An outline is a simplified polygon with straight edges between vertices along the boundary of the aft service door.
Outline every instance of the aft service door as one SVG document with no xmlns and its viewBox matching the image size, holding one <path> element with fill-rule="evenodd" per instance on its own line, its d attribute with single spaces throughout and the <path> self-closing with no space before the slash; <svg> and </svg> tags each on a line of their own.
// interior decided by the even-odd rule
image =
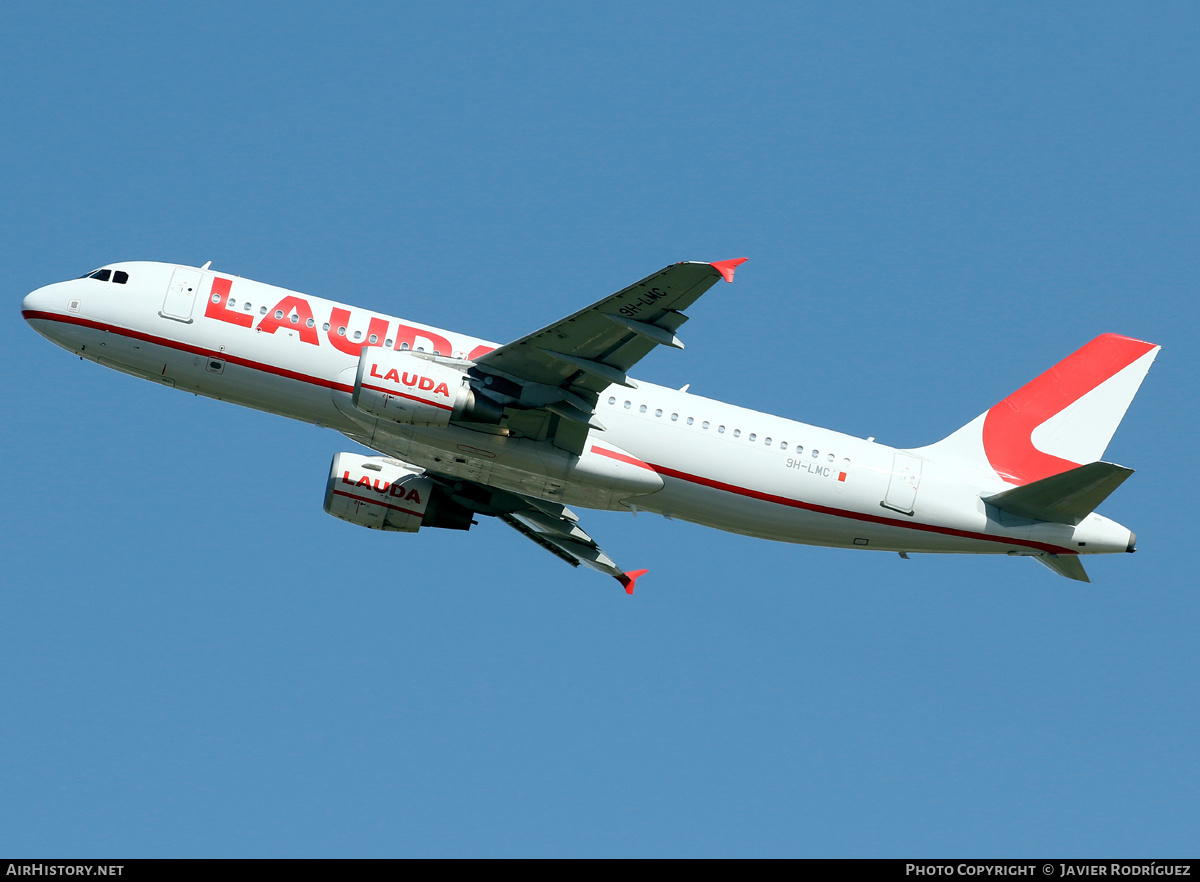
<svg viewBox="0 0 1200 882">
<path fill-rule="evenodd" d="M 917 457 L 908 454 L 896 452 L 894 456 L 892 473 L 882 506 L 909 515 L 914 513 L 915 500 L 920 480 L 922 461 Z"/>
<path fill-rule="evenodd" d="M 176 267 L 166 294 L 160 315 L 179 321 L 190 322 L 194 304 L 198 296 L 202 273 L 196 269 Z"/>
</svg>

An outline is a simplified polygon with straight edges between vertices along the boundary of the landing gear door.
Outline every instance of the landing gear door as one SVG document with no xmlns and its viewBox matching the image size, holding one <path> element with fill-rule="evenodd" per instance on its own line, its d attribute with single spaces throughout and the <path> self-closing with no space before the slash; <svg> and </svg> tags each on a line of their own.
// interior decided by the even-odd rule
<svg viewBox="0 0 1200 882">
<path fill-rule="evenodd" d="M 183 267 L 177 267 L 174 272 L 165 297 L 162 309 L 159 314 L 163 317 L 187 323 L 192 321 L 191 317 L 194 305 L 198 295 L 202 274 L 199 270 Z"/>
<path fill-rule="evenodd" d="M 892 472 L 884 500 L 880 503 L 884 507 L 908 515 L 913 515 L 915 510 L 915 500 L 921 476 L 922 460 L 909 454 L 897 452 L 894 456 Z"/>
</svg>

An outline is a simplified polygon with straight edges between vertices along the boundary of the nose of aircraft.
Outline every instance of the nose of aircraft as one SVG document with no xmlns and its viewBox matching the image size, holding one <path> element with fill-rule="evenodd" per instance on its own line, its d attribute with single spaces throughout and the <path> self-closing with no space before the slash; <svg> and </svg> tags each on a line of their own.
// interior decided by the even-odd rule
<svg viewBox="0 0 1200 882">
<path fill-rule="evenodd" d="M 23 317 L 28 321 L 31 317 L 30 313 L 42 311 L 49 305 L 50 299 L 47 293 L 47 286 L 36 290 L 26 295 L 23 299 L 21 308 Z"/>
<path fill-rule="evenodd" d="M 61 325 L 52 319 L 63 313 L 67 304 L 61 288 L 55 287 L 61 283 L 45 286 L 29 293 L 23 298 L 21 308 L 23 317 L 33 330 L 60 346 L 71 348 L 60 339 Z"/>
</svg>

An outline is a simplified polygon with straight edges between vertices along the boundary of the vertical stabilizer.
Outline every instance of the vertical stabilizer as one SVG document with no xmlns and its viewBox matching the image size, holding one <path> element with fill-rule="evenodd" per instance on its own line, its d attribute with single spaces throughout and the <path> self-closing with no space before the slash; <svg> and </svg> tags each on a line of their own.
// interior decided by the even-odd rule
<svg viewBox="0 0 1200 882">
<path fill-rule="evenodd" d="M 1161 347 L 1114 333 L 1099 336 L 947 438 L 918 452 L 932 459 L 955 461 L 984 474 L 995 475 L 1009 484 L 1025 485 L 1100 459 Z"/>
</svg>

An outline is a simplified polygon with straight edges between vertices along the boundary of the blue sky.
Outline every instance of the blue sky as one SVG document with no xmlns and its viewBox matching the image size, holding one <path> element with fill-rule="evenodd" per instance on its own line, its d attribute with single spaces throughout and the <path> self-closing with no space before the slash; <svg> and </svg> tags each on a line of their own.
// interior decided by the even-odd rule
<svg viewBox="0 0 1200 882">
<path fill-rule="evenodd" d="M 411 855 L 1180 856 L 1200 846 L 1194 509 L 1200 204 L 1199 12 L 1193 4 L 356 4 L 31 4 L 7 9 L 0 67 L 0 246 L 10 312 L 0 327 L 9 382 L 0 602 L 0 853 L 12 855 Z M 74 359 L 36 335 L 17 314 L 25 292 L 118 259 L 195 263 L 503 342 L 543 325 L 678 259 L 751 259 L 690 311 L 685 351 L 652 353 L 638 376 L 904 447 L 941 438 L 1097 334 L 1113 330 L 1165 346 L 1107 456 L 1138 471 L 1102 509 L 1139 533 L 1140 553 L 1089 560 L 1093 585 L 1071 583 L 1026 560 L 857 553 L 772 544 L 651 517 L 585 512 L 586 527 L 624 567 L 651 569 L 631 601 L 606 577 L 570 569 L 494 521 L 464 533 L 377 534 L 329 518 L 320 507 L 331 454 L 354 446 L 327 431 L 154 386 Z"/>
</svg>

